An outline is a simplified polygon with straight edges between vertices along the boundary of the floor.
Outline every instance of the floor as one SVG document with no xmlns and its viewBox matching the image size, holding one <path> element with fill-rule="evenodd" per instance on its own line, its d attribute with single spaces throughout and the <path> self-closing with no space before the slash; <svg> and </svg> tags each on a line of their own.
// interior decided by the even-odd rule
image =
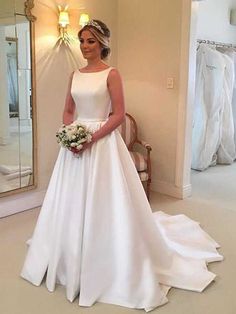
<svg viewBox="0 0 236 314">
<path fill-rule="evenodd" d="M 224 261 L 210 264 L 209 269 L 218 275 L 215 281 L 202 293 L 198 293 L 172 288 L 168 295 L 169 303 L 152 311 L 151 313 L 162 314 L 236 314 L 235 286 L 236 274 L 236 252 L 235 248 L 236 238 L 236 168 L 236 164 L 227 168 L 218 167 L 210 168 L 208 173 L 193 172 L 192 176 L 193 188 L 193 196 L 185 200 L 179 200 L 152 192 L 151 201 L 153 211 L 161 210 L 171 214 L 185 213 L 190 217 L 200 222 L 202 227 L 223 247 L 219 250 L 225 257 Z M 32 233 L 39 212 L 39 208 L 18 214 L 0 220 L 0 314 L 91 314 L 102 314 L 107 313 L 120 314 L 144 313 L 144 311 L 128 309 L 123 307 L 98 303 L 90 308 L 79 307 L 76 300 L 72 303 L 66 300 L 63 287 L 58 286 L 54 293 L 48 292 L 44 285 L 36 287 L 21 279 L 19 275 L 27 248 L 25 243 Z"/>
</svg>

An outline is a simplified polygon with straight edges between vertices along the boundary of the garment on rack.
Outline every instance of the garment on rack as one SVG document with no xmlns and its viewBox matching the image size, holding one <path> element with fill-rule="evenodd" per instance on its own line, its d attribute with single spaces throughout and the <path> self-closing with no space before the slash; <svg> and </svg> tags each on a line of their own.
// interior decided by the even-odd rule
<svg viewBox="0 0 236 314">
<path fill-rule="evenodd" d="M 235 148 L 236 146 L 236 79 L 235 79 L 233 91 L 232 106 L 232 110 L 234 125 L 234 138 Z M 233 54 L 234 58 L 234 71 L 236 77 L 236 53 L 234 50 Z"/>
<path fill-rule="evenodd" d="M 210 166 L 216 164 L 216 153 L 220 144 L 220 118 L 223 108 L 223 95 L 222 91 L 224 87 L 225 64 L 225 60 L 219 52 L 205 44 L 201 44 L 197 52 L 196 87 L 196 92 L 194 108 L 194 115 L 192 139 L 192 168 L 198 170 L 204 170 Z"/>
<path fill-rule="evenodd" d="M 220 115 L 220 123 L 221 121 L 220 130 L 220 144 L 217 153 L 217 163 L 222 164 L 231 164 L 234 162 L 236 155 L 234 137 L 235 130 L 234 129 L 234 124 L 232 108 L 232 103 L 234 83 L 235 79 L 234 66 L 234 57 L 231 49 L 216 48 L 221 52 L 225 62 L 224 82 L 223 89 L 223 107 L 222 111 Z"/>
</svg>

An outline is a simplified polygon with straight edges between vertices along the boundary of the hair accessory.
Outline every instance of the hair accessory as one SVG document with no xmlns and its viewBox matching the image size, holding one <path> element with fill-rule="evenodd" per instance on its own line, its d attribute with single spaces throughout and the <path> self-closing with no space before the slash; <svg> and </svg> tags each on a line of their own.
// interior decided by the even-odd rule
<svg viewBox="0 0 236 314">
<path fill-rule="evenodd" d="M 102 28 L 96 21 L 92 20 L 88 21 L 85 25 L 86 26 L 92 26 L 99 30 L 104 36 L 105 34 Z"/>
</svg>

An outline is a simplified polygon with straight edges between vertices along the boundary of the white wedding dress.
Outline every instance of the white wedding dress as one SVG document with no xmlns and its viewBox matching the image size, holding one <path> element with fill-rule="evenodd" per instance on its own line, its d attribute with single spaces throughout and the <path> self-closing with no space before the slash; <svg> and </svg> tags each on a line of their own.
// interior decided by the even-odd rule
<svg viewBox="0 0 236 314">
<path fill-rule="evenodd" d="M 67 298 L 72 302 L 77 296 L 79 305 L 90 306 L 97 302 L 105 302 L 148 311 L 167 302 L 166 294 L 171 286 L 201 292 L 216 276 L 207 270 L 206 263 L 223 260 L 216 250 L 219 245 L 201 229 L 198 223 L 183 215 L 170 216 L 162 212 L 152 213 L 151 209 L 132 160 L 118 130 L 116 130 L 95 143 L 78 158 L 65 148 L 61 148 L 53 172 L 22 271 L 21 276 L 35 285 L 40 285 L 45 275 L 47 289 L 53 292 L 57 283 L 65 286 Z M 86 73 L 75 71 L 72 82 L 71 93 L 77 107 L 79 121 L 95 131 L 105 124 L 111 109 L 110 97 L 107 87 L 107 78 L 111 67 L 100 72 Z"/>
</svg>

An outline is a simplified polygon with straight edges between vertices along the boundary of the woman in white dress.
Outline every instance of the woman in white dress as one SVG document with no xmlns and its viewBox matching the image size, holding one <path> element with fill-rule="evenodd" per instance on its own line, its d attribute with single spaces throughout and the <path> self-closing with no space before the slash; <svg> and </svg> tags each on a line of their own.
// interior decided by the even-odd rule
<svg viewBox="0 0 236 314">
<path fill-rule="evenodd" d="M 117 128 L 123 121 L 125 112 L 121 78 L 117 70 L 105 64 L 103 60 L 109 53 L 109 39 L 110 33 L 105 24 L 97 20 L 91 20 L 79 33 L 81 50 L 88 63 L 83 69 L 77 70 L 71 76 L 63 118 L 64 124 L 70 124 L 74 119 L 74 112 L 79 112 L 76 120 L 93 130 L 92 142 L 84 145 L 81 151 L 71 151 L 61 147 L 53 172 L 22 271 L 21 276 L 35 285 L 40 285 L 45 275 L 47 289 L 52 292 L 58 282 L 66 287 L 67 299 L 73 302 L 77 296 L 80 306 L 90 306 L 99 301 L 148 311 L 167 302 L 166 294 L 171 286 L 201 292 L 216 276 L 207 270 L 206 263 L 223 259 L 216 249 L 219 245 L 193 221 L 184 215 L 170 216 L 161 212 L 153 214 L 131 158 Z"/>
</svg>

